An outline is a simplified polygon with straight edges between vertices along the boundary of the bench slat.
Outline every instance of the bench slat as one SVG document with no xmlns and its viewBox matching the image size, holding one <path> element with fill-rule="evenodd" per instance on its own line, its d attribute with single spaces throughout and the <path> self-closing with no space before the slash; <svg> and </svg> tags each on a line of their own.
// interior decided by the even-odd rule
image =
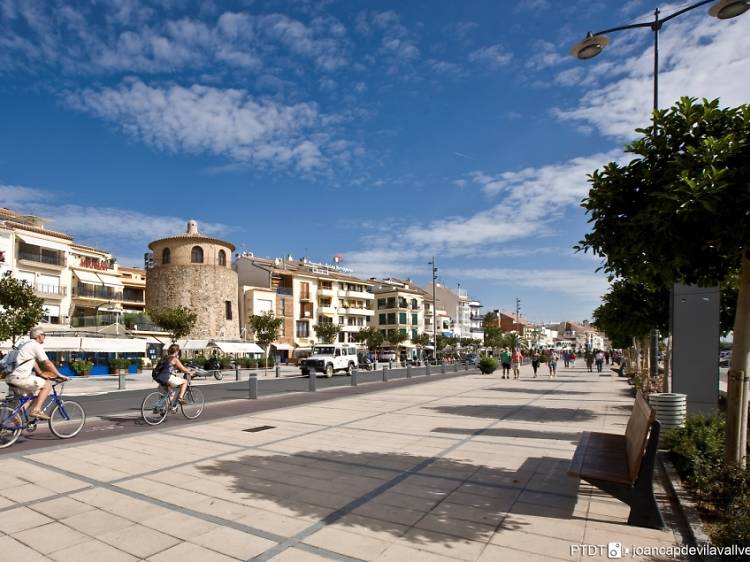
<svg viewBox="0 0 750 562">
<path fill-rule="evenodd" d="M 634 482 L 637 478 L 642 460 L 645 453 L 646 443 L 651 425 L 655 419 L 655 412 L 648 404 L 640 391 L 639 391 L 636 398 L 630 418 L 628 422 L 625 434 L 625 449 L 627 456 L 627 461 L 628 473 L 630 480 Z"/>
<path fill-rule="evenodd" d="M 625 450 L 625 437 L 621 435 L 594 432 L 587 435 L 586 449 L 581 448 L 580 443 L 567 474 L 584 478 L 592 478 L 621 483 L 631 484 L 627 471 L 627 460 Z M 578 464 L 575 468 L 573 464 L 575 461 L 578 456 Z"/>
</svg>

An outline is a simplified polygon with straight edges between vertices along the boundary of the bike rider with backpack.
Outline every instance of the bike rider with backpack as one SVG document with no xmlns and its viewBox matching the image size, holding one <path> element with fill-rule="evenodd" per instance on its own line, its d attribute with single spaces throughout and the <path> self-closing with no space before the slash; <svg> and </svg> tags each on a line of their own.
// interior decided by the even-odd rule
<svg viewBox="0 0 750 562">
<path fill-rule="evenodd" d="M 49 416 L 41 410 L 52 389 L 49 379 L 56 378 L 67 380 L 48 358 L 42 346 L 46 335 L 42 327 L 36 326 L 30 330 L 29 336 L 31 339 L 20 346 L 15 355 L 15 365 L 6 382 L 22 391 L 36 394 L 35 400 L 31 403 L 29 416 L 42 420 L 50 420 Z M 42 363 L 48 371 L 52 373 L 55 377 L 49 377 L 38 367 L 37 362 Z M 7 359 L 11 359 L 10 352 Z"/>
<path fill-rule="evenodd" d="M 173 388 L 179 387 L 179 393 L 178 400 L 181 404 L 185 403 L 184 396 L 188 387 L 188 380 L 180 377 L 173 373 L 177 371 L 189 375 L 190 371 L 182 364 L 179 358 L 180 354 L 180 348 L 178 344 L 174 343 L 169 346 L 167 353 L 167 357 L 161 360 L 157 368 L 155 368 L 152 374 L 152 378 L 160 384 Z"/>
</svg>

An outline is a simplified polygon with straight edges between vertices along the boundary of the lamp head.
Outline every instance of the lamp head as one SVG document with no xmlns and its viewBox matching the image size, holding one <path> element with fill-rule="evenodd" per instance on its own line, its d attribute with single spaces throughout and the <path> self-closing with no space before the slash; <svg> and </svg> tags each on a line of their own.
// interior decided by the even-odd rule
<svg viewBox="0 0 750 562">
<path fill-rule="evenodd" d="M 608 44 L 609 42 L 608 38 L 604 35 L 594 35 L 589 32 L 584 40 L 575 45 L 570 51 L 573 56 L 579 59 L 584 60 L 592 58 L 599 54 Z"/>
<path fill-rule="evenodd" d="M 709 15 L 722 19 L 730 19 L 741 15 L 750 9 L 750 0 L 720 0 L 710 8 Z"/>
</svg>

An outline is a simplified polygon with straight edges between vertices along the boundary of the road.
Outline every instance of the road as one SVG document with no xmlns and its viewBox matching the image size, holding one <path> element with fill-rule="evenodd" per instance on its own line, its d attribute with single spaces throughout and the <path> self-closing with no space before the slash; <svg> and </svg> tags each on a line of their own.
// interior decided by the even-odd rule
<svg viewBox="0 0 750 562">
<path fill-rule="evenodd" d="M 199 419 L 191 422 L 179 414 L 168 416 L 164 424 L 169 427 L 177 427 L 185 424 L 209 421 L 225 417 L 333 399 L 346 395 L 367 393 L 382 390 L 385 385 L 399 386 L 417 384 L 432 380 L 478 373 L 475 369 L 454 371 L 453 366 L 447 366 L 447 374 L 440 374 L 440 368 L 432 366 L 430 376 L 425 376 L 425 367 L 411 369 L 412 378 L 407 378 L 407 369 L 395 369 L 387 371 L 388 382 L 383 382 L 383 371 L 357 372 L 358 386 L 352 388 L 350 376 L 337 375 L 329 379 L 320 376 L 315 379 L 317 392 L 309 392 L 309 379 L 305 377 L 264 379 L 258 380 L 258 400 L 249 400 L 249 381 L 203 384 L 199 387 L 205 394 L 208 405 Z M 83 431 L 73 439 L 71 443 L 129 434 L 154 429 L 141 421 L 140 406 L 146 394 L 154 390 L 155 386 L 150 389 L 128 390 L 95 395 L 70 397 L 82 405 L 87 415 L 87 421 Z M 9 454 L 58 445 L 61 441 L 50 434 L 47 425 L 43 424 L 34 432 L 25 432 L 16 444 L 9 448 L 0 450 L 0 455 Z"/>
</svg>

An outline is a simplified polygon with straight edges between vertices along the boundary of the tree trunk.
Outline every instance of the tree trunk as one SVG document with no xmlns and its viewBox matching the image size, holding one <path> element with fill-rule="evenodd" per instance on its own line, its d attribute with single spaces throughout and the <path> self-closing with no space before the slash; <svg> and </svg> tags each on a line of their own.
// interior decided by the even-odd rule
<svg viewBox="0 0 750 562">
<path fill-rule="evenodd" d="M 664 360 L 664 367 L 663 392 L 667 393 L 671 393 L 671 375 L 670 371 L 671 365 L 672 341 L 672 337 L 670 333 L 667 339 Z"/>
<path fill-rule="evenodd" d="M 743 254 L 733 337 L 733 344 L 730 368 L 728 375 L 725 461 L 729 464 L 733 464 L 741 467 L 745 466 L 747 443 L 748 413 L 748 380 L 747 376 L 748 358 L 750 351 L 750 260 Z"/>
</svg>

